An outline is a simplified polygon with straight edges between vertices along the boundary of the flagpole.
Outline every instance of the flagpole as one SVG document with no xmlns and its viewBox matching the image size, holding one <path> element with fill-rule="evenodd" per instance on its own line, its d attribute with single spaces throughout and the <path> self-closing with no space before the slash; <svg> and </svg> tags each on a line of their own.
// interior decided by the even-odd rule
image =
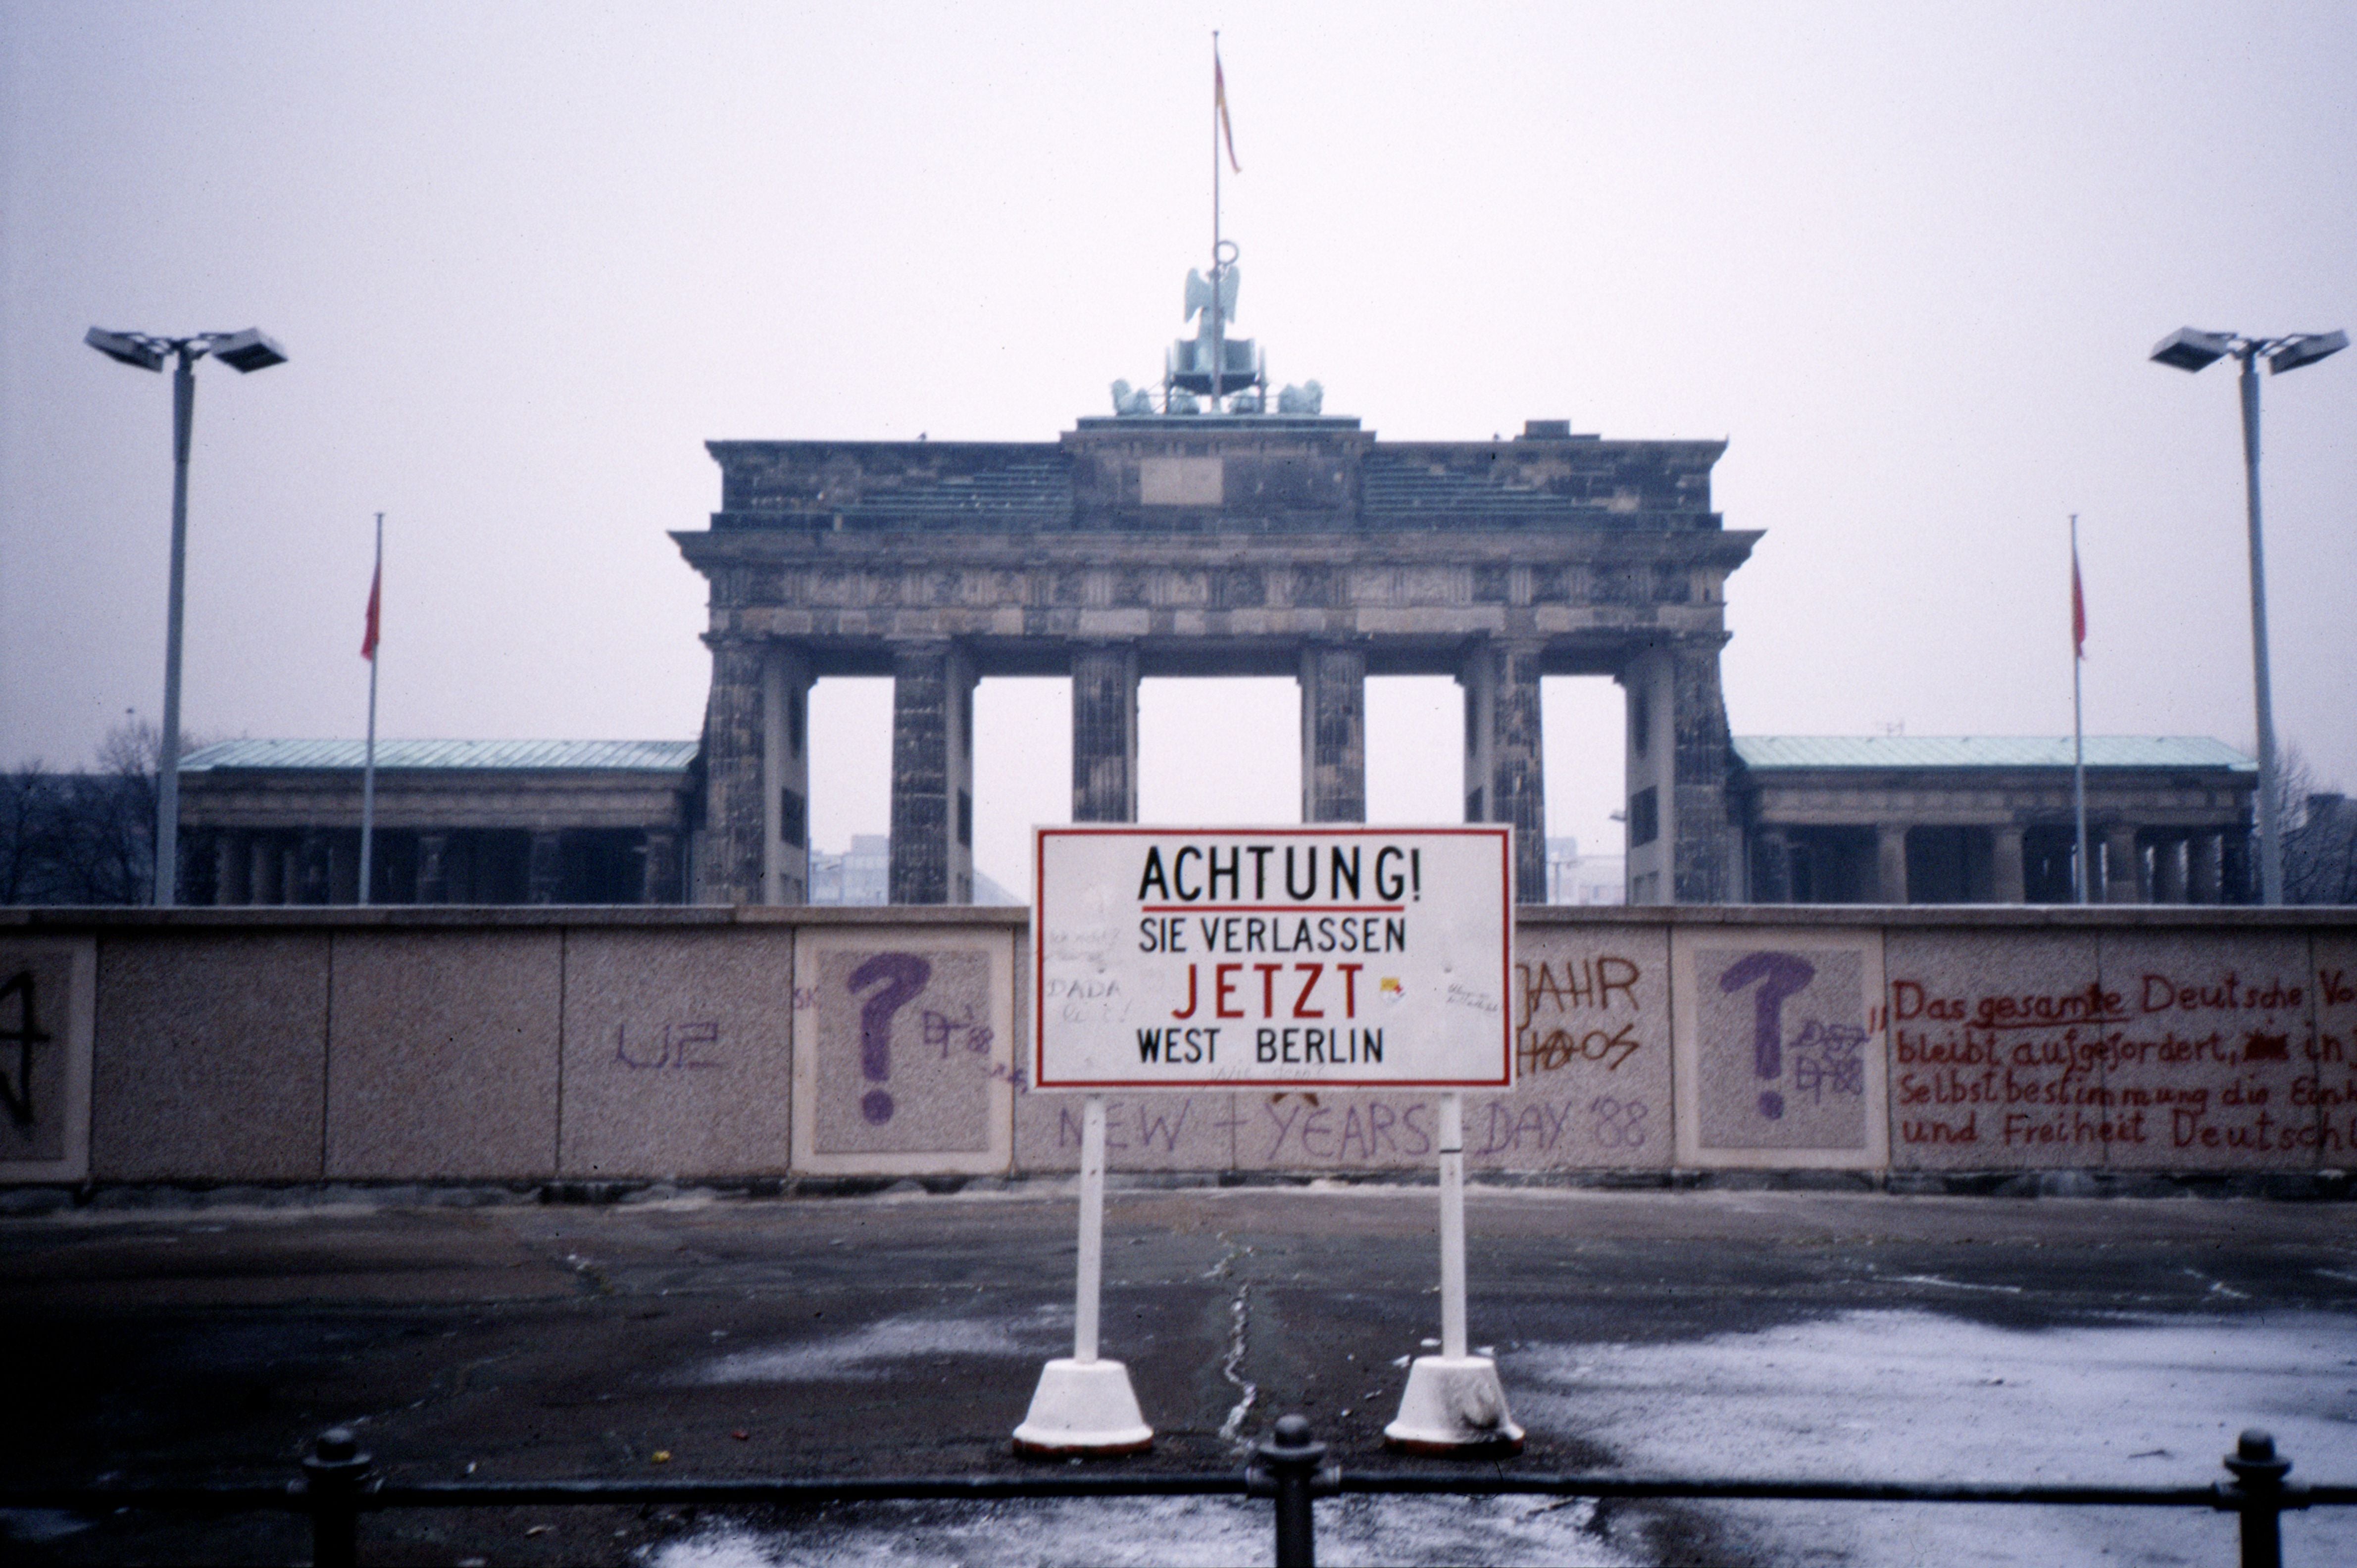
<svg viewBox="0 0 2357 1568">
<path fill-rule="evenodd" d="M 2091 866 L 2085 795 L 2082 684 L 2082 668 L 2083 661 L 2083 593 L 2081 582 L 2077 546 L 2077 513 L 2070 517 L 2072 581 L 2074 759 L 2073 780 L 2076 826 L 2078 903 L 2085 905 L 2091 902 Z"/>
<path fill-rule="evenodd" d="M 371 900 L 373 812 L 379 650 L 375 633 L 381 613 L 383 512 L 375 513 L 375 567 L 372 578 L 369 699 L 364 770 L 358 904 L 366 907 Z"/>
<path fill-rule="evenodd" d="M 1219 414 L 1224 367 L 1224 320 L 1222 299 L 1221 240 L 1221 178 L 1220 174 L 1221 114 L 1223 82 L 1218 50 L 1219 31 L 1212 32 L 1214 48 L 1215 91 L 1211 124 L 1213 181 L 1213 243 L 1211 275 L 1211 347 L 1213 362 L 1211 367 L 1211 413 Z"/>
</svg>

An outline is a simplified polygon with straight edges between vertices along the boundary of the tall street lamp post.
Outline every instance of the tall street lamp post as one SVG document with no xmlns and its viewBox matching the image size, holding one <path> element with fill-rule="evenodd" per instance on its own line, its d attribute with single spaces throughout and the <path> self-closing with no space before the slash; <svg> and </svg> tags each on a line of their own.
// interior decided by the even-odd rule
<svg viewBox="0 0 2357 1568">
<path fill-rule="evenodd" d="M 163 724 L 158 760 L 154 905 L 166 908 L 177 902 L 179 714 L 182 656 L 188 477 L 192 427 L 195 361 L 209 353 L 244 374 L 285 361 L 286 355 L 276 342 L 257 329 L 168 338 L 147 334 L 114 332 L 94 327 L 86 333 L 85 343 L 118 361 L 151 371 L 161 371 L 167 353 L 174 357 L 174 473 Z"/>
<path fill-rule="evenodd" d="M 2345 331 L 2264 338 L 2185 328 L 2162 339 L 2150 355 L 2153 360 L 2193 373 L 2229 354 L 2240 361 L 2239 387 L 2244 456 L 2259 779 L 2257 809 L 2261 857 L 2262 903 L 2272 906 L 2285 901 L 2265 591 L 2260 478 L 2260 408 L 2255 360 L 2265 355 L 2272 375 L 2314 363 L 2349 346 Z"/>
</svg>

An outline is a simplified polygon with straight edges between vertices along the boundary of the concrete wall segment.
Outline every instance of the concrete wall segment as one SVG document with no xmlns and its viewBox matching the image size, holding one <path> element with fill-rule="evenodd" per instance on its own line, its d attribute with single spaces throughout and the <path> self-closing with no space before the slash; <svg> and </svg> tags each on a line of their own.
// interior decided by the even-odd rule
<svg viewBox="0 0 2357 1568">
<path fill-rule="evenodd" d="M 792 930 L 772 926 L 709 932 L 579 929 L 565 934 L 564 1063 L 558 1174 L 569 1179 L 724 1178 L 782 1171 L 788 1165 L 791 1121 Z"/>
<path fill-rule="evenodd" d="M 554 926 L 539 930 L 368 932 L 338 937 L 333 951 L 328 1047 L 326 1177 L 332 1179 L 526 1179 L 554 1175 L 558 1146 L 563 930 Z"/>
<path fill-rule="evenodd" d="M 2105 932 L 2099 939 L 2102 988 L 2117 1021 L 2106 1029 L 2104 1085 L 2115 1130 L 2110 1164 L 2126 1168 L 2187 1170 L 2300 1169 L 2317 1166 L 2323 1129 L 2318 1094 L 2321 1049 L 2316 1009 L 2317 975 L 2306 933 Z"/>
<path fill-rule="evenodd" d="M 902 909 L 899 924 L 812 928 L 797 934 L 794 961 L 792 1165 L 814 1174 L 993 1174 L 1006 1171 L 1013 1161 L 1015 1077 L 1014 931 L 942 929 Z"/>
<path fill-rule="evenodd" d="M 1905 929 L 1885 932 L 1885 961 L 1889 999 L 1891 1154 L 1894 1169 L 2096 1168 L 2108 1163 L 2104 1057 L 2097 1044 L 2104 1028 L 2096 936 L 2093 931 L 2005 933 Z"/>
<path fill-rule="evenodd" d="M 1671 957 L 1678 1164 L 1705 1168 L 1818 1168 L 1878 1170 L 1889 1165 L 1888 1047 L 1882 929 L 1856 925 L 1847 929 L 1738 930 L 1677 929 L 1672 933 Z"/>
<path fill-rule="evenodd" d="M 2330 1170 L 2357 1167 L 2357 931 L 2319 932 L 2311 938 L 2317 1027 L 2312 1044 L 2316 1105 L 2319 1120 L 2319 1164 Z"/>
<path fill-rule="evenodd" d="M 101 942 L 97 1047 L 94 1059 L 91 1175 L 104 1180 L 317 1180 L 322 1175 L 332 939 L 328 933 L 264 930 L 125 936 Z"/>
</svg>

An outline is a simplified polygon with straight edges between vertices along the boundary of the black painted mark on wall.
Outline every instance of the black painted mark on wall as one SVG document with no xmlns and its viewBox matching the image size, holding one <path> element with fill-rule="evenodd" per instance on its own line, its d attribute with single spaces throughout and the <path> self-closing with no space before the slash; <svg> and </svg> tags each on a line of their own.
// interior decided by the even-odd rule
<svg viewBox="0 0 2357 1568">
<path fill-rule="evenodd" d="M 0 1101 L 13 1123 L 21 1128 L 30 1128 L 36 1121 L 33 1090 L 33 1047 L 48 1043 L 52 1036 L 38 1027 L 35 975 L 25 969 L 0 985 L 0 1009 L 13 997 L 16 1004 L 14 1028 L 0 1027 L 0 1045 L 16 1045 L 13 1082 L 7 1070 L 0 1069 Z"/>
</svg>

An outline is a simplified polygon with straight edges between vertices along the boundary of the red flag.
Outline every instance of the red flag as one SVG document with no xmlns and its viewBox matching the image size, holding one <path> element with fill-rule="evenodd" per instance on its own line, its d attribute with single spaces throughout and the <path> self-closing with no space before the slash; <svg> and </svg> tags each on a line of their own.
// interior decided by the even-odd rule
<svg viewBox="0 0 2357 1568">
<path fill-rule="evenodd" d="M 1241 170 L 1232 144 L 1232 134 L 1225 94 L 1223 71 L 1215 50 L 1215 106 L 1232 170 L 1240 175 Z"/>
<path fill-rule="evenodd" d="M 2074 541 L 2072 560 L 2072 606 L 2074 656 L 2083 661 L 2087 627 L 2086 614 L 2079 564 Z"/>
<path fill-rule="evenodd" d="M 380 563 L 373 575 L 366 611 L 364 637 L 360 655 L 365 660 L 373 661 L 380 639 L 381 589 L 382 567 Z"/>
</svg>

